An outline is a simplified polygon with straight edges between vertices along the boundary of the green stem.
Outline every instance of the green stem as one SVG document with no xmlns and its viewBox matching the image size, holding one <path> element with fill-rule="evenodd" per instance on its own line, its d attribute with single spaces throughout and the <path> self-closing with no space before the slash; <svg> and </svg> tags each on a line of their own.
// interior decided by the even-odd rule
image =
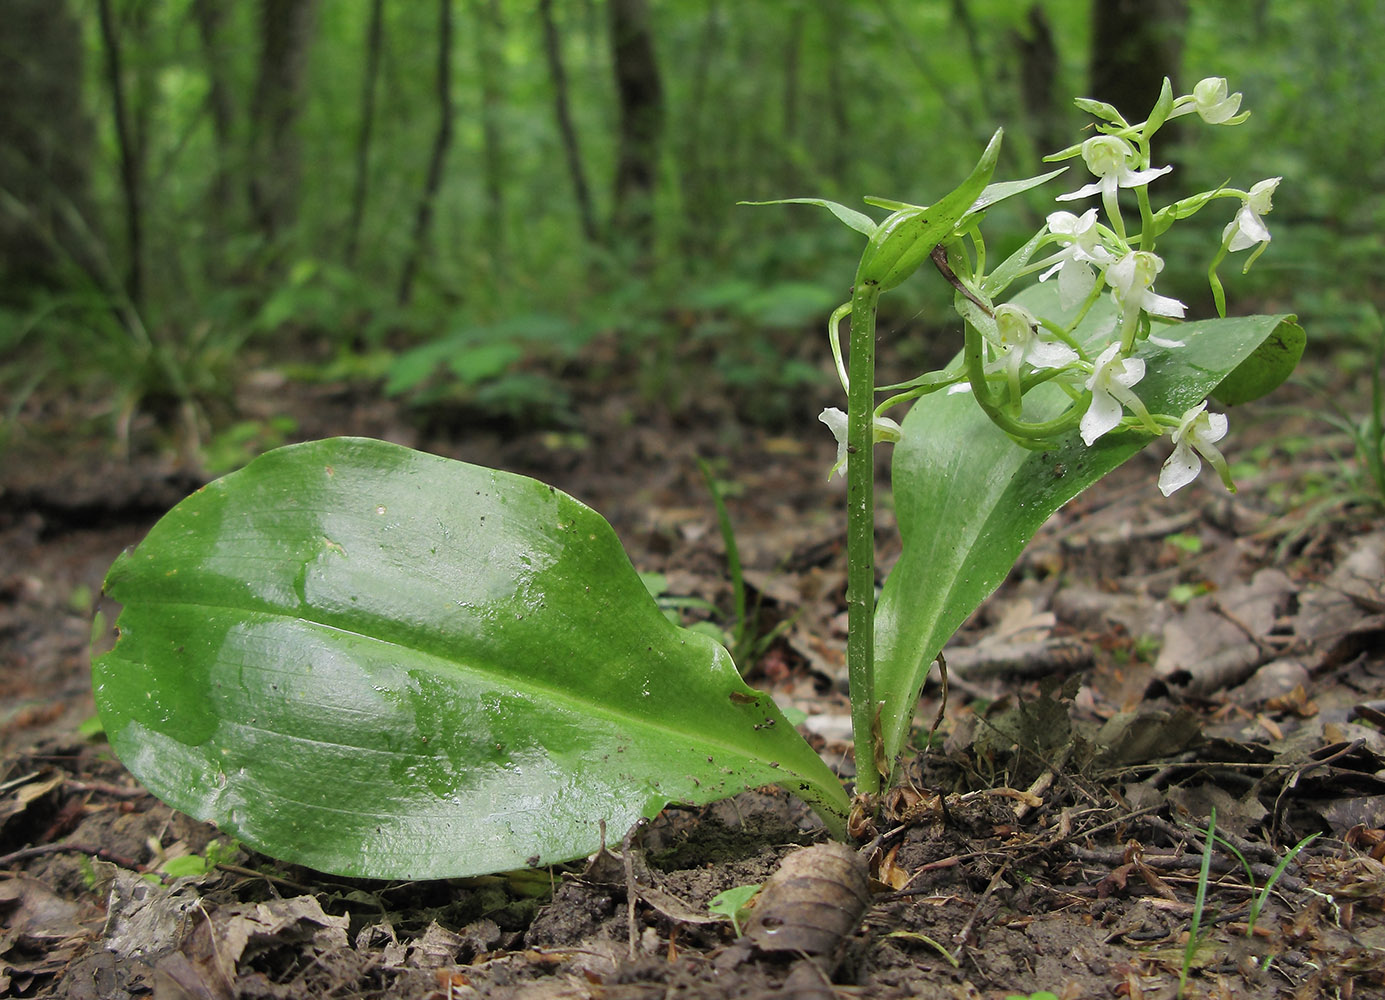
<svg viewBox="0 0 1385 1000">
<path fill-rule="evenodd" d="M 964 324 L 964 358 L 974 397 L 982 410 L 1002 431 L 1021 441 L 1042 441 L 1067 432 L 1079 423 L 1090 402 L 1089 394 L 1058 416 L 1048 421 L 1028 422 L 1016 418 L 1005 411 L 1004 404 L 1014 400 L 998 401 L 991 392 L 984 368 L 981 333 L 969 322 Z"/>
<path fill-rule="evenodd" d="M 875 597 L 873 424 L 876 311 L 880 294 L 878 283 L 858 280 L 851 302 L 847 444 L 848 518 L 847 523 L 847 550 L 848 568 L 846 599 L 848 614 L 847 661 L 857 773 L 856 788 L 857 794 L 878 794 L 882 785 L 876 758 L 880 749 L 874 681 L 874 620 Z"/>
</svg>

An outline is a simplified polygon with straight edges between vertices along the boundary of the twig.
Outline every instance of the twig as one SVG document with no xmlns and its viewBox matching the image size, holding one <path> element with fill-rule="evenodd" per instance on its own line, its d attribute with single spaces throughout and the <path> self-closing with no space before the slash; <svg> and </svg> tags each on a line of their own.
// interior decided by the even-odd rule
<svg viewBox="0 0 1385 1000">
<path fill-rule="evenodd" d="M 43 844 L 20 849 L 0 857 L 0 867 L 8 867 L 17 862 L 37 857 L 59 853 L 75 853 L 89 855 L 133 871 L 142 872 L 147 870 L 145 866 L 131 859 L 107 850 L 79 844 Z"/>
<path fill-rule="evenodd" d="M 1201 854 L 1146 854 L 1141 855 L 1140 860 L 1145 866 L 1166 871 L 1200 870 L 1202 863 Z M 1073 859 L 1089 863 L 1118 867 L 1126 863 L 1124 848 L 1100 850 L 1070 846 L 1067 851 Z M 1239 863 L 1230 858 L 1215 858 L 1210 869 L 1218 875 L 1232 874 L 1243 870 Z M 1306 885 L 1300 880 L 1288 875 L 1280 875 L 1277 884 L 1290 891 L 1302 891 Z M 1249 868 L 1256 879 L 1265 880 L 1274 874 L 1274 869 L 1266 864 L 1253 863 Z M 1252 888 L 1232 884 L 1237 888 Z"/>
<path fill-rule="evenodd" d="M 970 916 L 966 922 L 953 938 L 959 945 L 953 955 L 955 962 L 959 963 L 972 929 L 986 901 L 999 884 L 1010 864 L 1007 859 L 996 871 L 978 900 Z"/>
</svg>

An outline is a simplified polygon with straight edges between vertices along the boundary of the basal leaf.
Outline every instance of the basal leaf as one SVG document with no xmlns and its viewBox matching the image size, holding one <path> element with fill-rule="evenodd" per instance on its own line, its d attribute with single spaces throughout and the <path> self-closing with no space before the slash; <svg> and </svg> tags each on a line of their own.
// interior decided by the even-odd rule
<svg viewBox="0 0 1385 1000">
<path fill-rule="evenodd" d="M 567 860 L 597 849 L 602 819 L 612 838 L 671 801 L 705 803 L 760 784 L 781 783 L 809 801 L 838 829 L 847 804 L 839 783 L 766 696 L 747 687 L 720 644 L 667 622 L 605 521 L 581 503 L 539 482 L 366 439 L 339 438 L 279 449 L 187 498 L 111 568 L 106 589 L 123 604 L 117 646 L 93 665 L 96 699 L 111 745 L 133 773 L 169 805 L 216 824 L 262 852 L 325 871 L 369 877 L 422 878 L 483 873 Z"/>
<path fill-rule="evenodd" d="M 876 692 L 883 701 L 881 727 L 889 760 L 897 756 L 908 734 L 919 691 L 936 654 L 967 617 L 1001 583 L 1033 534 L 1062 505 L 1142 449 L 1151 439 L 1146 433 L 1112 433 L 1085 447 L 1075 430 L 1047 450 L 1035 451 L 1017 445 L 987 419 L 968 393 L 939 393 L 921 398 L 909 412 L 893 457 L 894 502 L 903 543 L 902 554 L 885 583 L 876 616 Z M 1163 335 L 1180 339 L 1186 346 L 1171 349 L 1148 345 L 1140 352 L 1147 362 L 1147 374 L 1136 390 L 1152 411 L 1177 415 L 1200 401 L 1269 340 L 1292 341 L 1303 334 L 1290 316 L 1195 321 L 1167 329 Z M 1059 415 L 1067 399 L 1057 388 L 1040 387 L 1026 397 L 1026 418 L 1038 420 Z M 1061 320 L 1052 284 L 1033 287 L 1015 300 L 1034 313 Z M 1101 301 L 1077 333 L 1088 341 L 1113 319 L 1110 300 Z"/>
<path fill-rule="evenodd" d="M 1247 357 L 1219 383 L 1213 393 L 1214 398 L 1225 405 L 1238 405 L 1264 396 L 1286 380 L 1298 363 L 1306 345 L 1306 335 L 1302 327 L 1291 321 L 1284 321 Z"/>
</svg>

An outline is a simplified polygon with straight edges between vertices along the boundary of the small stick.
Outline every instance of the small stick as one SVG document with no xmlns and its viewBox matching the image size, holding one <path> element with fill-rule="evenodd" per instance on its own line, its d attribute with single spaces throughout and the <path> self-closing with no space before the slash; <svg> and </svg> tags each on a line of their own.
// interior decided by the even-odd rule
<svg viewBox="0 0 1385 1000">
<path fill-rule="evenodd" d="M 14 863 L 36 857 L 59 853 L 73 853 L 86 854 L 136 872 L 143 872 L 147 870 L 145 866 L 132 859 L 119 855 L 105 849 L 76 844 L 45 844 L 23 848 L 0 857 L 0 867 L 8 867 Z"/>
</svg>

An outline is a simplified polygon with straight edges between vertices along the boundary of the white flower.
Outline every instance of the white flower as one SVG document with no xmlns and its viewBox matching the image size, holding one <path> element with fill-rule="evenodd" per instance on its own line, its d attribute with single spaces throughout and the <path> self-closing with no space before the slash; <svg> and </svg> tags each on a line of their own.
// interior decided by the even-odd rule
<svg viewBox="0 0 1385 1000">
<path fill-rule="evenodd" d="M 837 461 L 829 471 L 829 479 L 836 474 L 844 474 L 847 460 L 847 414 L 837 407 L 823 409 L 818 419 L 825 424 L 834 436 L 838 444 Z M 872 442 L 898 442 L 902 436 L 900 425 L 894 420 L 884 417 L 875 417 L 873 421 Z"/>
<path fill-rule="evenodd" d="M 1080 216 L 1064 211 L 1051 213 L 1046 220 L 1049 231 L 1067 245 L 1055 258 L 1052 266 L 1038 277 L 1041 283 L 1057 272 L 1059 301 L 1063 308 L 1070 308 L 1085 299 L 1095 285 L 1096 278 L 1090 265 L 1106 266 L 1115 258 L 1101 244 L 1096 222 L 1097 210 L 1092 207 Z"/>
<path fill-rule="evenodd" d="M 1120 342 L 1111 342 L 1096 361 L 1092 375 L 1085 381 L 1085 388 L 1091 392 L 1092 400 L 1080 423 L 1080 433 L 1084 443 L 1089 446 L 1120 423 L 1125 406 L 1138 413 L 1146 412 L 1142 404 L 1130 388 L 1145 375 L 1145 362 L 1137 357 L 1122 358 L 1118 356 Z"/>
<path fill-rule="evenodd" d="M 1026 363 L 1038 369 L 1059 368 L 1078 359 L 1077 353 L 1065 344 L 1045 338 L 1038 330 L 1037 320 L 1029 311 L 1020 306 L 1006 303 L 996 307 L 994 313 L 998 340 L 997 345 L 1003 355 L 1000 361 L 1007 372 L 1012 383 L 1017 386 L 1021 366 Z"/>
<path fill-rule="evenodd" d="M 1100 193 L 1105 198 L 1112 198 L 1118 189 L 1139 187 L 1172 170 L 1171 166 L 1136 171 L 1131 169 L 1130 163 L 1136 152 L 1128 142 L 1116 136 L 1100 135 L 1087 140 L 1082 145 L 1082 156 L 1090 171 L 1100 179 L 1077 190 L 1057 197 L 1058 201 L 1076 200 Z"/>
<path fill-rule="evenodd" d="M 1172 433 L 1173 451 L 1161 470 L 1158 483 L 1161 493 L 1166 497 L 1194 480 L 1200 472 L 1202 463 L 1199 453 L 1211 463 L 1230 488 L 1230 475 L 1225 459 L 1214 444 L 1226 435 L 1228 428 L 1228 418 L 1223 414 L 1208 414 L 1206 400 L 1183 413 L 1179 426 Z"/>
<path fill-rule="evenodd" d="M 1282 177 L 1274 177 L 1259 182 L 1251 188 L 1235 218 L 1224 230 L 1222 239 L 1230 252 L 1235 252 L 1271 241 L 1271 235 L 1261 218 L 1272 210 L 1272 197 Z"/>
<path fill-rule="evenodd" d="M 1206 123 L 1215 125 L 1227 123 L 1238 112 L 1243 95 L 1239 92 L 1228 95 L 1228 83 L 1225 78 L 1213 77 L 1201 79 L 1193 88 L 1194 110 Z"/>
<path fill-rule="evenodd" d="M 1176 299 L 1156 294 L 1153 289 L 1153 282 L 1164 266 L 1162 259 L 1151 252 L 1135 251 L 1125 255 L 1108 268 L 1105 275 L 1107 283 L 1112 286 L 1114 299 L 1122 310 L 1121 331 L 1122 338 L 1135 323 L 1141 310 L 1155 316 L 1183 318 L 1187 307 Z"/>
</svg>

